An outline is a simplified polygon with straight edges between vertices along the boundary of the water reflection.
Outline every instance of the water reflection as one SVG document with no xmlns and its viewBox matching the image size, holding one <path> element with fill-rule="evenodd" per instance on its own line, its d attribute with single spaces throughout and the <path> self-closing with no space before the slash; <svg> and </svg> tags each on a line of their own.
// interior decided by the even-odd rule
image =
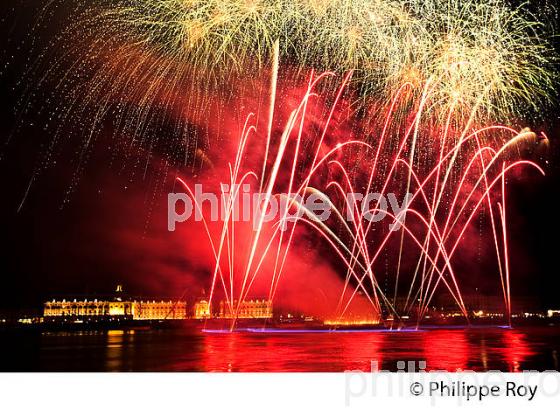
<svg viewBox="0 0 560 410">
<path fill-rule="evenodd" d="M 423 350 L 427 368 L 432 370 L 461 371 L 467 369 L 469 352 L 473 351 L 474 347 L 470 347 L 465 332 L 452 330 L 439 330 L 433 331 L 423 332 L 422 338 L 423 340 Z"/>
<path fill-rule="evenodd" d="M 399 363 L 426 361 L 426 370 L 460 371 L 465 370 L 489 371 L 559 370 L 560 327 L 533 327 L 518 329 L 481 328 L 453 329 L 433 329 L 415 332 L 297 333 L 236 333 L 214 334 L 202 333 L 197 329 L 83 331 L 79 332 L 51 332 L 34 335 L 20 333 L 2 339 L 6 347 L 0 350 L 0 370 L 61 371 L 237 371 L 245 372 L 308 371 L 314 372 L 356 370 L 371 371 L 373 362 L 381 370 L 397 371 Z"/>
<path fill-rule="evenodd" d="M 502 352 L 505 363 L 509 366 L 508 371 L 513 372 L 518 372 L 522 370 L 521 366 L 525 361 L 527 357 L 534 354 L 534 351 L 529 347 L 524 334 L 514 330 L 510 330 L 503 333 L 503 345 Z"/>
<path fill-rule="evenodd" d="M 105 371 L 121 371 L 126 369 L 125 362 L 125 357 L 132 346 L 134 346 L 134 338 L 135 330 L 108 330 L 106 333 L 105 352 Z"/>
<path fill-rule="evenodd" d="M 386 333 L 372 333 L 363 335 L 358 343 L 352 343 L 352 334 L 346 334 L 341 345 L 341 351 L 340 360 L 344 365 L 344 369 L 337 370 L 350 370 L 375 371 L 383 369 L 383 360 L 384 356 L 383 351 L 386 344 Z"/>
<path fill-rule="evenodd" d="M 334 341 L 329 335 L 324 335 L 322 347 L 317 346 L 317 339 L 310 337 L 306 334 L 294 335 L 258 335 L 243 333 L 229 333 L 231 334 L 207 335 L 204 339 L 204 348 L 202 362 L 202 371 L 228 371 L 253 372 L 266 370 L 270 372 L 293 371 L 301 371 L 303 365 L 318 371 L 327 371 L 332 356 L 336 356 L 341 345 L 335 346 Z"/>
<path fill-rule="evenodd" d="M 537 353 L 529 345 L 526 335 L 516 330 L 504 329 L 477 329 L 447 330 L 443 329 L 414 332 L 331 333 L 265 334 L 236 333 L 226 334 L 206 334 L 203 340 L 204 345 L 201 370 L 208 371 L 335 371 L 355 370 L 371 371 L 372 367 L 381 370 L 397 371 L 397 362 L 404 362 L 408 370 L 418 370 L 418 361 L 425 361 L 427 370 L 461 371 L 468 370 L 488 371 L 493 370 L 519 371 L 530 368 L 528 360 Z M 548 368 L 557 368 L 552 359 Z"/>
</svg>

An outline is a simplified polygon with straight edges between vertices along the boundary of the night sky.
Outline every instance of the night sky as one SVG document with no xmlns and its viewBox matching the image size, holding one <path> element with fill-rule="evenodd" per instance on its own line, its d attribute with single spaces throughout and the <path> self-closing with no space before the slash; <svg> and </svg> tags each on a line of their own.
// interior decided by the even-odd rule
<svg viewBox="0 0 560 410">
<path fill-rule="evenodd" d="M 21 117 L 17 108 L 25 87 L 35 79 L 26 77 L 26 70 L 39 51 L 51 44 L 53 34 L 60 30 L 64 20 L 63 11 L 44 24 L 40 36 L 29 36 L 39 1 L 27 2 L 3 0 L 0 5 L 0 188 L 0 273 L 2 277 L 0 289 L 0 309 L 38 308 L 45 299 L 58 294 L 91 294 L 111 291 L 117 283 L 122 283 L 132 294 L 178 296 L 188 286 L 197 295 L 207 283 L 208 273 L 193 261 L 181 257 L 181 241 L 190 239 L 170 235 L 165 229 L 166 196 L 173 178 L 160 180 L 157 157 L 151 162 L 147 173 L 132 170 L 126 165 L 132 160 L 114 149 L 110 140 L 99 139 L 80 175 L 80 180 L 75 189 L 67 193 L 78 166 L 76 155 L 80 141 L 66 140 L 58 152 L 55 162 L 30 182 L 54 131 L 43 127 L 49 112 L 39 112 L 39 105 L 34 115 Z M 512 295 L 535 298 L 541 307 L 560 307 L 560 205 L 560 141 L 558 107 L 551 107 L 544 119 L 537 119 L 527 125 L 537 131 L 545 131 L 552 141 L 544 179 L 531 174 L 509 184 L 510 249 L 512 273 Z M 139 152 L 136 160 L 143 162 L 145 153 Z M 481 278 L 483 272 L 473 272 L 474 278 Z"/>
</svg>

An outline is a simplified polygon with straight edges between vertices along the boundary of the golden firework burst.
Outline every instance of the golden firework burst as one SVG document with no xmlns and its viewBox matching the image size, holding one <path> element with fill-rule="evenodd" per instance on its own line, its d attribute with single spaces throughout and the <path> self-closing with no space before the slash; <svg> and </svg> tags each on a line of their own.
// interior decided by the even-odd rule
<svg viewBox="0 0 560 410">
<path fill-rule="evenodd" d="M 549 100 L 554 91 L 554 57 L 551 46 L 544 37 L 544 25 L 522 8 L 513 8 L 502 0 L 389 0 L 294 0 L 131 0 L 124 5 L 116 0 L 111 8 L 100 14 L 109 27 L 160 54 L 184 62 L 201 71 L 225 74 L 228 78 L 235 70 L 252 70 L 266 64 L 275 41 L 279 40 L 282 60 L 294 65 L 341 72 L 353 70 L 362 90 L 389 93 L 405 81 L 432 81 L 438 101 L 468 111 L 474 109 L 482 113 L 496 117 L 518 114 L 527 108 L 538 109 L 540 104 Z"/>
</svg>

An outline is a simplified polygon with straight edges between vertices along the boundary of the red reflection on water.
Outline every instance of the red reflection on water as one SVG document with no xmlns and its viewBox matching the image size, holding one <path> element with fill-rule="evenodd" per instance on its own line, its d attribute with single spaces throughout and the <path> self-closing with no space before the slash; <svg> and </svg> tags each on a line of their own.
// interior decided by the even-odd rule
<svg viewBox="0 0 560 410">
<path fill-rule="evenodd" d="M 503 333 L 503 353 L 505 362 L 509 365 L 509 371 L 516 372 L 523 370 L 521 367 L 522 364 L 529 356 L 535 353 L 529 346 L 525 339 L 525 335 L 514 330 L 509 330 L 504 332 Z"/>
<path fill-rule="evenodd" d="M 534 354 L 526 340 L 526 335 L 518 331 L 499 329 L 441 329 L 415 332 L 295 333 L 245 333 L 239 332 L 203 335 L 200 368 L 205 371 L 277 372 L 296 371 L 335 371 L 356 370 L 369 371 L 377 369 L 397 370 L 397 362 L 413 363 L 417 367 L 419 361 L 426 361 L 426 370 L 462 371 L 467 370 L 486 371 L 492 369 L 520 371 L 530 355 Z"/>
<path fill-rule="evenodd" d="M 464 331 L 446 330 L 424 332 L 423 336 L 424 346 L 424 352 L 427 369 L 432 370 L 461 371 L 467 369 L 468 359 L 469 345 Z"/>
<path fill-rule="evenodd" d="M 203 367 L 204 371 L 239 371 L 243 372 L 260 371 L 275 372 L 298 371 L 333 371 L 356 370 L 371 371 L 372 361 L 381 362 L 381 350 L 384 343 L 385 335 L 376 333 L 359 335 L 353 334 L 330 333 L 314 334 L 263 334 L 235 333 L 209 334 L 204 338 Z"/>
<path fill-rule="evenodd" d="M 382 370 L 382 364 L 383 356 L 382 351 L 386 338 L 384 333 L 371 333 L 367 334 L 363 334 L 357 341 L 356 334 L 345 334 L 341 344 L 341 357 L 340 355 L 341 366 L 346 370 L 350 370 L 373 371 Z"/>
<path fill-rule="evenodd" d="M 276 372 L 298 370 L 297 362 L 301 370 L 302 363 L 306 358 L 300 357 L 303 346 L 298 346 L 298 340 L 292 340 L 291 344 L 289 338 L 267 335 L 258 335 L 232 332 L 234 333 L 214 334 L 206 335 L 204 343 L 205 347 L 203 355 L 203 368 L 207 371 L 235 371 L 246 372 L 263 371 Z M 301 344 L 306 340 L 300 340 Z"/>
</svg>

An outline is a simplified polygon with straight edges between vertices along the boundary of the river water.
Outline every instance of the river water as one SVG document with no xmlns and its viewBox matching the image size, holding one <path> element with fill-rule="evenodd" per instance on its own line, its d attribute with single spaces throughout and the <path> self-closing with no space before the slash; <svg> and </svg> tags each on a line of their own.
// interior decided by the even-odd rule
<svg viewBox="0 0 560 410">
<path fill-rule="evenodd" d="M 258 332 L 208 333 L 192 328 L 177 329 L 117 330 L 58 332 L 19 332 L 1 335 L 0 370 L 9 371 L 183 371 L 289 372 L 337 372 L 349 370 L 369 371 L 373 368 L 394 371 L 402 367 L 402 362 L 417 369 L 424 361 L 428 370 L 460 371 L 465 370 L 489 371 L 559 370 L 560 326 L 509 328 L 447 328 L 405 331 L 299 332 Z"/>
</svg>

